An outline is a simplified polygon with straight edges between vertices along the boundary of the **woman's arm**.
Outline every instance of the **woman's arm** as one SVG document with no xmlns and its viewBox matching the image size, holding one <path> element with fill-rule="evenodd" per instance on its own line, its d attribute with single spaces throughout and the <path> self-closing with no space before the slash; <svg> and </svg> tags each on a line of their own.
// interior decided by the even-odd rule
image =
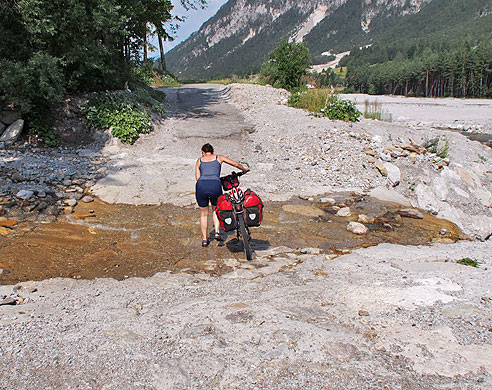
<svg viewBox="0 0 492 390">
<path fill-rule="evenodd" d="M 201 174 L 199 167 L 200 167 L 200 159 L 197 159 L 195 170 L 195 177 L 197 182 L 199 178 L 200 178 Z"/>
<path fill-rule="evenodd" d="M 218 160 L 220 163 L 224 162 L 230 165 L 239 169 L 245 173 L 245 172 L 249 171 L 249 168 L 244 167 L 243 165 L 227 157 L 220 155 L 218 155 Z"/>
</svg>

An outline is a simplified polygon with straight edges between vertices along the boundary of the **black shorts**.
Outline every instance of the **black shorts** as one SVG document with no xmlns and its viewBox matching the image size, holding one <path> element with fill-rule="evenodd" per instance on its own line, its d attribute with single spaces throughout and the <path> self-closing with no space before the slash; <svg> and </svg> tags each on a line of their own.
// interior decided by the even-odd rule
<svg viewBox="0 0 492 390">
<path fill-rule="evenodd" d="M 209 203 L 216 207 L 218 198 L 222 195 L 222 188 L 220 180 L 198 180 L 196 183 L 196 198 L 197 202 L 200 207 L 207 207 Z"/>
</svg>

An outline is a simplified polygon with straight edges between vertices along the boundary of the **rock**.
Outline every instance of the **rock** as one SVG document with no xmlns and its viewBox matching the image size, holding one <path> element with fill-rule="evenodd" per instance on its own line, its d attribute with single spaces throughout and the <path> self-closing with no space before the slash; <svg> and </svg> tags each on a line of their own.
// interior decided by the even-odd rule
<svg viewBox="0 0 492 390">
<path fill-rule="evenodd" d="M 24 125 L 24 120 L 20 119 L 16 121 L 5 130 L 0 138 L 0 142 L 5 142 L 5 144 L 11 144 L 15 142 L 19 137 L 23 129 Z"/>
<path fill-rule="evenodd" d="M 398 214 L 403 217 L 411 218 L 416 219 L 422 219 L 424 218 L 423 214 L 419 211 L 414 209 L 402 209 L 398 211 Z"/>
<path fill-rule="evenodd" d="M 0 116 L 0 121 L 7 125 L 10 125 L 20 119 L 20 115 L 17 112 L 8 110 L 3 110 L 5 111 L 1 111 Z"/>
<path fill-rule="evenodd" d="M 440 207 L 440 203 L 432 191 L 428 187 L 421 183 L 419 183 L 415 189 L 415 195 L 417 196 L 419 209 L 420 208 L 434 215 L 438 214 Z"/>
<path fill-rule="evenodd" d="M 48 208 L 49 206 L 49 204 L 47 202 L 43 201 L 41 202 L 37 205 L 37 209 L 38 211 L 42 211 Z"/>
<path fill-rule="evenodd" d="M 374 223 L 374 218 L 372 217 L 368 217 L 368 216 L 364 214 L 360 214 L 358 217 L 358 222 L 363 223 L 371 224 Z"/>
<path fill-rule="evenodd" d="M 6 128 L 6 125 L 2 122 L 0 122 L 0 135 L 2 135 Z"/>
<path fill-rule="evenodd" d="M 335 199 L 326 197 L 320 199 L 320 202 L 324 204 L 333 205 L 336 203 Z"/>
<path fill-rule="evenodd" d="M 66 186 L 68 186 L 72 185 L 72 180 L 70 179 L 64 179 L 63 181 L 63 185 Z"/>
<path fill-rule="evenodd" d="M 355 234 L 363 235 L 367 233 L 368 232 L 368 228 L 364 225 L 360 223 L 356 222 L 350 222 L 347 226 L 347 231 L 351 232 Z"/>
<path fill-rule="evenodd" d="M 77 205 L 77 200 L 70 198 L 69 199 L 65 199 L 64 202 L 67 205 L 73 207 L 76 205 Z"/>
<path fill-rule="evenodd" d="M 398 185 L 400 182 L 401 176 L 400 169 L 395 165 L 391 163 L 387 162 L 383 163 L 383 164 L 387 172 L 387 176 L 389 184 L 394 187 Z"/>
<path fill-rule="evenodd" d="M 337 211 L 336 215 L 342 217 L 347 217 L 351 216 L 351 211 L 349 207 L 342 207 L 341 209 Z"/>
<path fill-rule="evenodd" d="M 359 310 L 358 315 L 361 316 L 369 316 L 369 312 L 366 310 Z"/>
<path fill-rule="evenodd" d="M 17 220 L 9 219 L 11 220 L 6 220 L 0 221 L 0 226 L 5 227 L 13 227 L 17 225 L 18 224 Z"/>
<path fill-rule="evenodd" d="M 11 230 L 7 228 L 3 227 L 0 226 L 0 236 L 5 236 L 11 233 Z"/>
<path fill-rule="evenodd" d="M 369 196 L 370 196 L 383 201 L 391 202 L 406 206 L 411 206 L 410 201 L 405 197 L 394 190 L 385 188 L 381 186 L 375 188 L 369 192 Z"/>
<path fill-rule="evenodd" d="M 44 210 L 44 213 L 47 215 L 55 216 L 55 217 L 59 215 L 59 213 L 58 209 L 55 205 L 51 205 L 53 206 L 50 206 Z"/>
<path fill-rule="evenodd" d="M 375 151 L 370 149 L 367 149 L 363 151 L 367 154 L 366 155 L 372 156 L 372 157 L 376 156 L 376 152 Z"/>
<path fill-rule="evenodd" d="M 392 161 L 392 157 L 384 153 L 379 153 L 379 158 L 383 161 L 389 162 Z"/>
<path fill-rule="evenodd" d="M 37 196 L 39 198 L 45 198 L 46 196 L 46 192 L 41 190 L 42 191 L 38 191 Z"/>
<path fill-rule="evenodd" d="M 86 203 L 90 203 L 94 201 L 94 198 L 91 196 L 87 195 L 85 196 L 81 199 L 82 201 L 82 202 Z"/>
<path fill-rule="evenodd" d="M 30 190 L 21 190 L 17 192 L 16 197 L 21 199 L 26 200 L 30 199 L 34 194 L 34 192 Z"/>
<path fill-rule="evenodd" d="M 15 298 L 11 297 L 6 297 L 8 298 L 1 299 L 0 302 L 0 306 L 5 305 L 16 305 L 17 302 Z"/>
<path fill-rule="evenodd" d="M 375 166 L 378 170 L 382 176 L 386 176 L 388 175 L 388 171 L 387 170 L 383 164 L 384 163 L 379 162 L 375 164 Z"/>
</svg>

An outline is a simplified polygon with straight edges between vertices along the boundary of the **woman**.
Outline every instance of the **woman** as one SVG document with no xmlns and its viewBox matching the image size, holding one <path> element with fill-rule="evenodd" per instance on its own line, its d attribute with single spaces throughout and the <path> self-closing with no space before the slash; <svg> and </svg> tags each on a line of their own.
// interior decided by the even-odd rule
<svg viewBox="0 0 492 390">
<path fill-rule="evenodd" d="M 216 214 L 217 201 L 222 193 L 222 188 L 220 178 L 221 164 L 224 162 L 245 172 L 249 170 L 239 163 L 224 156 L 214 154 L 213 146 L 207 143 L 202 148 L 202 157 L 197 160 L 195 173 L 196 181 L 196 198 L 200 211 L 200 224 L 202 236 L 202 247 L 208 246 L 209 242 L 207 236 L 208 219 L 209 211 L 209 201 L 212 206 L 213 214 L 213 221 L 215 229 L 214 239 L 221 241 L 219 221 Z"/>
</svg>

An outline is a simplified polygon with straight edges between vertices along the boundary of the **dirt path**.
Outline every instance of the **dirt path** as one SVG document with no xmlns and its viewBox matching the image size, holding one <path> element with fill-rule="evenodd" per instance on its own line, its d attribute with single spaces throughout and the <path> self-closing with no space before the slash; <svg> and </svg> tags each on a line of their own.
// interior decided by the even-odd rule
<svg viewBox="0 0 492 390">
<path fill-rule="evenodd" d="M 169 97 L 169 111 L 166 120 L 162 121 L 151 134 L 144 136 L 133 146 L 122 145 L 116 142 L 106 147 L 103 153 L 111 158 L 112 162 L 106 177 L 93 188 L 93 193 L 108 203 L 149 204 L 171 203 L 181 205 L 191 205 L 194 201 L 194 164 L 200 153 L 201 146 L 207 142 L 211 142 L 219 153 L 228 155 L 237 160 L 243 159 L 243 135 L 252 129 L 237 108 L 227 103 L 224 96 L 228 89 L 221 85 L 204 84 L 165 89 Z"/>
</svg>

